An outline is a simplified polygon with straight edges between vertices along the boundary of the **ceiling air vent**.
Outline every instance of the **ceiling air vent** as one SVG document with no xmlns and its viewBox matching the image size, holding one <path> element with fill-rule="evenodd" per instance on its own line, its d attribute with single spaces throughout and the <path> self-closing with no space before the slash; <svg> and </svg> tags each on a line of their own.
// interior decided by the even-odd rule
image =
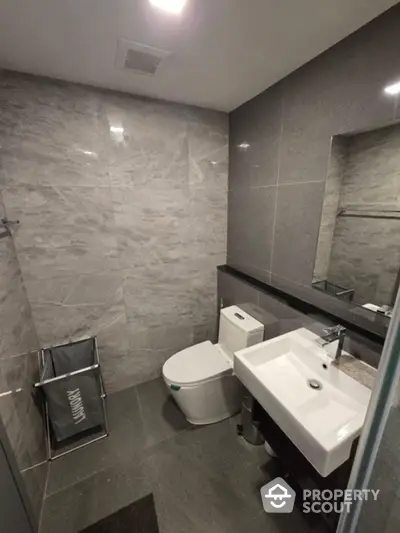
<svg viewBox="0 0 400 533">
<path fill-rule="evenodd" d="M 162 60 L 167 57 L 170 53 L 166 51 L 146 45 L 123 39 L 119 39 L 116 61 L 116 66 L 121 69 L 130 70 L 139 73 L 153 75 L 155 74 Z"/>
</svg>

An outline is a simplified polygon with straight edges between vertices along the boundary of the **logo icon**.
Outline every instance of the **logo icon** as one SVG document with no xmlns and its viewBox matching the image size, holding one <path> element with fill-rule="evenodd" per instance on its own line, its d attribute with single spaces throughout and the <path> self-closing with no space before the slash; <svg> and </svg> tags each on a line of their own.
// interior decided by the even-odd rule
<svg viewBox="0 0 400 533">
<path fill-rule="evenodd" d="M 261 494 L 264 510 L 268 513 L 290 513 L 293 511 L 296 495 L 294 490 L 281 478 L 276 478 L 261 488 Z"/>
</svg>

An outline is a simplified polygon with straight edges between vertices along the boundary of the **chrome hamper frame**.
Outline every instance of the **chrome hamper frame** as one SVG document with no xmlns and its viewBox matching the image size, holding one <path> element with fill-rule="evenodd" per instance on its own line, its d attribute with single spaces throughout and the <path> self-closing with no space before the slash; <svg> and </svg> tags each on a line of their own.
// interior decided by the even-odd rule
<svg viewBox="0 0 400 533">
<path fill-rule="evenodd" d="M 88 367 L 39 382 L 34 385 L 36 388 L 40 388 L 44 385 L 75 376 L 84 374 L 90 372 L 97 371 L 100 387 L 104 419 L 104 434 L 94 438 L 84 443 L 71 448 L 64 452 L 54 455 L 51 443 L 51 430 L 48 404 L 45 393 L 43 394 L 44 400 L 45 430 L 48 462 L 62 457 L 108 437 L 109 432 L 105 399 L 106 395 L 103 378 L 101 370 L 96 336 L 80 338 L 78 342 L 89 340 L 93 340 L 94 344 L 94 355 L 95 363 Z M 45 365 L 45 351 L 71 344 L 73 341 L 69 343 L 65 343 L 45 348 L 40 350 L 39 365 L 40 377 Z"/>
</svg>

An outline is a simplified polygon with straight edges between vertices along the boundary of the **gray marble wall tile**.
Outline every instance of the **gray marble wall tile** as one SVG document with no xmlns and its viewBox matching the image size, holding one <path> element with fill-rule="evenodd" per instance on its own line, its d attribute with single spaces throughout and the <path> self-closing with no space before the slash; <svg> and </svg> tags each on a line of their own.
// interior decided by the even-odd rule
<svg viewBox="0 0 400 533">
<path fill-rule="evenodd" d="M 227 163 L 228 137 L 228 130 L 229 124 L 228 119 L 228 115 L 215 113 L 210 122 L 207 119 L 206 111 L 202 118 L 199 113 L 196 117 L 190 117 L 187 126 L 189 146 L 189 154 L 191 162 L 199 164 L 207 162 L 218 161 L 224 161 Z M 203 177 L 202 181 L 203 185 L 218 186 L 227 186 L 227 180 L 223 180 L 223 176 L 219 177 L 224 181 L 219 184 L 214 181 L 211 176 L 206 173 Z"/>
<path fill-rule="evenodd" d="M 106 385 L 110 392 L 159 376 L 165 358 L 193 341 L 193 328 L 206 330 L 216 317 L 216 266 L 226 262 L 228 154 L 228 114 L 173 104 L 6 72 L 0 81 L 0 100 L 5 111 L 0 114 L 0 138 L 8 137 L 1 150 L 0 183 L 3 187 L 9 217 L 22 220 L 13 235 L 42 345 L 54 344 L 90 334 L 97 334 Z M 176 340 L 171 345 L 166 342 L 171 335 Z M 141 335 L 138 346 L 131 339 Z M 182 334 L 170 332 L 178 326 Z M 159 339 L 154 346 L 153 333 Z"/>
<path fill-rule="evenodd" d="M 341 194 L 341 207 L 351 207 L 355 204 L 359 206 L 366 204 L 375 206 L 382 209 L 400 209 L 400 182 L 398 178 L 400 166 L 400 125 L 395 125 L 360 134 L 350 136 L 348 142 L 348 150 Z"/>
<path fill-rule="evenodd" d="M 5 80 L 0 91 L 6 103 L 5 107 L 13 114 L 13 128 L 3 147 L 7 155 L 5 168 L 3 174 L 6 183 L 22 183 L 60 185 L 103 186 L 107 181 L 107 169 L 104 158 L 106 142 L 106 137 L 100 125 L 99 103 L 93 92 L 81 86 L 70 86 L 49 80 L 10 73 L 4 73 Z M 34 159 L 36 164 L 32 165 Z"/>
<path fill-rule="evenodd" d="M 110 201 L 110 188 L 55 187 L 28 185 L 4 187 L 3 193 L 9 217 L 19 219 L 22 224 L 12 231 L 19 260 L 25 279 L 48 279 L 59 275 L 87 273 L 116 269 L 119 267 L 117 256 L 117 241 L 115 236 L 114 215 Z"/>
<path fill-rule="evenodd" d="M 191 191 L 190 203 L 192 222 L 190 234 L 191 240 L 194 236 L 197 242 L 196 246 L 200 247 L 203 253 L 216 254 L 222 255 L 226 254 L 227 224 L 227 206 L 228 202 L 227 189 L 223 188 L 196 188 Z"/>
<path fill-rule="evenodd" d="M 32 306 L 35 320 L 38 325 L 38 331 L 42 345 L 48 346 L 73 340 L 90 335 L 97 335 L 98 341 L 100 360 L 105 369 L 104 375 L 107 389 L 113 391 L 116 378 L 112 368 L 117 366 L 119 358 L 125 358 L 129 350 L 129 340 L 126 322 L 126 312 L 122 289 L 122 280 L 118 273 L 97 274 L 83 275 L 76 277 L 53 278 L 50 283 L 46 280 L 27 281 L 27 290 Z"/>
<path fill-rule="evenodd" d="M 58 278 L 51 279 L 51 285 L 47 281 L 38 280 L 34 282 L 27 282 L 27 291 L 30 296 L 33 312 L 41 343 L 47 346 L 93 334 L 101 335 L 102 331 L 117 323 L 121 316 L 125 319 L 125 310 L 122 289 L 122 282 L 118 274 L 105 274 L 82 275 L 78 277 Z M 60 283 L 60 288 L 56 287 Z"/>
<path fill-rule="evenodd" d="M 194 221 L 190 215 L 190 200 L 188 192 L 180 189 L 171 189 L 166 186 L 161 188 L 147 188 L 130 189 L 113 188 L 112 192 L 115 214 L 116 236 L 118 244 L 120 264 L 122 269 L 132 269 L 154 263 L 182 260 L 188 257 L 188 244 L 193 241 Z"/>
<path fill-rule="evenodd" d="M 329 271 L 329 279 L 337 282 L 341 280 L 346 287 L 354 288 L 356 301 L 376 303 L 377 305 L 390 304 L 393 297 L 393 293 L 400 265 L 400 252 L 399 221 L 383 219 L 347 218 L 339 218 L 336 225 Z"/>
<path fill-rule="evenodd" d="M 195 326 L 200 325 L 208 324 L 216 319 L 218 313 L 217 302 L 217 266 L 225 263 L 225 253 L 220 255 L 200 254 L 197 256 L 191 285 L 193 293 L 192 308 L 193 323 Z"/>
<path fill-rule="evenodd" d="M 180 325 L 178 318 L 177 325 L 159 326 L 143 329 L 137 329 L 133 323 L 128 323 L 130 342 L 130 347 L 126 361 L 122 360 L 117 368 L 120 372 L 120 389 L 125 388 L 127 383 L 131 385 L 145 382 L 161 376 L 162 367 L 166 360 L 177 352 L 186 348 L 193 344 L 193 330 L 192 326 Z M 134 366 L 129 362 L 129 358 L 134 361 Z"/>
<path fill-rule="evenodd" d="M 110 188 L 77 188 L 66 185 L 60 186 L 42 186 L 21 184 L 17 186 L 3 188 L 3 196 L 7 209 L 8 216 L 13 219 L 18 215 L 21 224 L 14 233 L 14 240 L 18 243 L 22 241 L 24 236 L 34 242 L 47 239 L 52 245 L 69 245 L 78 240 L 81 234 L 113 233 L 113 211 L 110 202 Z M 54 235 L 54 241 L 50 240 Z"/>
<path fill-rule="evenodd" d="M 192 312 L 193 290 L 189 281 L 194 272 L 189 270 L 188 266 L 179 262 L 167 264 L 159 263 L 137 268 L 126 276 L 123 284 L 124 296 L 128 321 L 140 329 L 152 326 L 175 325 L 177 321 L 186 325 L 192 324 Z"/>
<path fill-rule="evenodd" d="M 34 153 L 22 147 L 7 149 L 7 145 L 3 150 L 2 157 L 2 168 L 0 174 L 0 184 L 7 185 L 16 185 L 20 184 L 33 185 L 88 187 L 94 187 L 98 188 L 109 187 L 109 177 L 107 168 L 100 154 L 86 148 L 76 148 L 73 160 L 68 153 L 62 160 L 55 152 L 43 153 Z M 31 165 L 34 158 L 35 164 Z"/>
<path fill-rule="evenodd" d="M 37 352 L 2 359 L 1 364 L 0 387 L 0 414 L 19 467 L 21 471 L 34 466 L 46 460 L 46 454 L 44 442 L 44 426 L 42 417 L 38 407 L 35 403 L 35 396 L 31 386 L 38 378 L 38 371 Z"/>
<path fill-rule="evenodd" d="M 38 341 L 34 324 L 32 320 L 31 311 L 25 290 L 19 265 L 13 241 L 11 236 L 4 236 L 0 241 L 0 322 L 1 326 L 0 351 L 0 358 L 25 353 L 38 347 Z M 0 194 L 0 216 L 5 216 L 5 210 L 2 201 L 2 197 Z"/>
<path fill-rule="evenodd" d="M 136 98 L 126 95 L 110 93 L 101 94 L 100 103 L 104 131 L 107 135 L 107 149 L 109 173 L 112 185 L 118 187 L 164 187 L 167 181 L 169 187 L 177 189 L 186 188 L 188 184 L 188 128 L 183 106 L 170 105 L 166 103 Z"/>
<path fill-rule="evenodd" d="M 202 342 L 209 341 L 216 343 L 218 339 L 219 323 L 219 317 L 214 318 L 214 319 L 207 323 L 194 326 L 193 331 L 193 344 L 197 344 Z"/>
<path fill-rule="evenodd" d="M 98 151 L 99 147 L 104 148 L 105 136 L 100 124 L 99 102 L 94 92 L 80 85 L 69 86 L 65 83 L 22 75 L 6 74 L 8 80 L 16 86 L 14 93 L 14 101 L 18 107 L 12 134 L 8 140 L 7 145 L 10 149 L 21 149 L 35 153 L 57 155 L 61 159 L 67 159 L 73 162 L 75 153 L 80 157 L 84 154 L 78 149 Z"/>
<path fill-rule="evenodd" d="M 226 190 L 228 187 L 228 144 L 220 146 L 212 147 L 209 154 L 205 155 L 200 155 L 197 160 L 190 152 L 190 161 L 189 183 L 192 188 L 208 188 L 212 190 Z M 189 136 L 189 148 L 196 142 Z"/>
<path fill-rule="evenodd" d="M 38 368 L 37 351 L 39 342 L 16 253 L 14 243 L 10 235 L 0 238 L 0 415 L 20 471 L 30 468 L 35 481 L 27 484 L 27 492 L 32 501 L 37 517 L 41 510 L 44 486 L 47 473 L 34 466 L 46 460 L 46 453 L 43 418 L 33 395 L 32 384 L 38 379 Z M 1 193 L 0 194 L 0 217 L 6 215 Z"/>
</svg>

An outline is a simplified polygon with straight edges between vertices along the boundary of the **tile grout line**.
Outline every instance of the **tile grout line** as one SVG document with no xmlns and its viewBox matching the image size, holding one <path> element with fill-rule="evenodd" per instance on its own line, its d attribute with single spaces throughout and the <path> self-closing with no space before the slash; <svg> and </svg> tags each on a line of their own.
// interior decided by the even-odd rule
<svg viewBox="0 0 400 533">
<path fill-rule="evenodd" d="M 41 533 L 43 523 L 45 504 L 46 506 L 47 493 L 47 489 L 49 481 L 50 474 L 50 470 L 51 462 L 48 462 L 48 464 L 46 474 L 46 480 L 44 489 L 43 493 L 42 502 L 38 524 L 38 533 Z"/>
<path fill-rule="evenodd" d="M 272 280 L 272 273 L 274 254 L 275 236 L 277 213 L 278 202 L 279 186 L 279 181 L 281 169 L 281 157 L 282 145 L 284 122 L 284 86 L 282 89 L 281 112 L 281 119 L 279 140 L 278 155 L 277 174 L 276 185 L 275 198 L 274 215 L 272 231 L 271 251 L 270 266 L 269 270 L 270 272 L 269 279 Z"/>
<path fill-rule="evenodd" d="M 22 470 L 21 469 L 21 473 L 25 473 L 30 471 L 40 466 L 47 464 L 49 462 L 46 460 L 41 462 L 40 462 L 33 465 Z"/>
<path fill-rule="evenodd" d="M 92 477 L 93 477 L 105 471 L 113 466 L 113 465 L 109 464 L 98 470 L 96 470 L 85 476 L 81 478 L 50 493 L 47 493 L 47 483 L 46 486 L 46 494 L 45 499 L 48 499 L 59 494 L 64 491 L 68 490 L 77 485 L 86 481 Z M 113 464 L 122 463 L 125 461 L 117 461 L 117 462 Z"/>
<path fill-rule="evenodd" d="M 310 180 L 306 181 L 290 182 L 285 183 L 281 183 L 276 186 L 280 187 L 291 186 L 297 185 L 301 185 L 317 183 L 325 183 L 325 180 Z"/>
</svg>

